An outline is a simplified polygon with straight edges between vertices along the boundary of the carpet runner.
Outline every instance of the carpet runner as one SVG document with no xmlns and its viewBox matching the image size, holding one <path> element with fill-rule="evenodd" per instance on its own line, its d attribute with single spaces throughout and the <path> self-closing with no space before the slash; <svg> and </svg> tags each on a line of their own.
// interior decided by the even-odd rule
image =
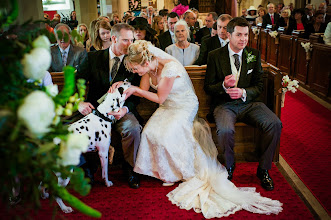
<svg viewBox="0 0 331 220">
<path fill-rule="evenodd" d="M 331 149 L 331 113 L 329 110 L 300 91 L 295 93 L 287 92 L 285 100 L 285 106 L 282 110 L 281 117 L 283 124 L 283 128 L 281 138 L 281 142 L 280 153 L 285 160 L 308 188 L 324 207 L 331 216 L 331 191 L 330 187 L 331 177 Z"/>
<path fill-rule="evenodd" d="M 135 190 L 128 187 L 127 183 L 121 170 L 110 170 L 110 178 L 115 185 L 107 189 L 99 177 L 90 194 L 85 197 L 78 197 L 83 201 L 102 213 L 102 219 L 191 219 L 204 219 L 202 214 L 195 213 L 193 210 L 182 210 L 168 201 L 166 194 L 176 187 L 177 185 L 170 187 L 163 187 L 161 181 L 145 176 L 141 176 L 141 187 Z M 308 209 L 286 181 L 274 164 L 270 173 L 275 183 L 275 190 L 270 192 L 265 191 L 261 186 L 256 174 L 257 163 L 238 163 L 234 174 L 233 181 L 238 187 L 256 187 L 258 192 L 262 195 L 273 199 L 280 200 L 283 204 L 283 211 L 278 215 L 261 215 L 252 213 L 245 211 L 240 211 L 226 218 L 228 219 L 243 219 L 247 220 L 254 219 L 314 219 L 312 215 Z M 49 205 L 49 200 L 42 200 L 42 208 L 39 212 L 33 219 L 51 219 L 53 209 L 57 204 Z M 70 214 L 64 214 L 59 210 L 55 219 L 92 219 L 76 211 Z M 8 216 L 2 214 L 3 218 Z"/>
</svg>

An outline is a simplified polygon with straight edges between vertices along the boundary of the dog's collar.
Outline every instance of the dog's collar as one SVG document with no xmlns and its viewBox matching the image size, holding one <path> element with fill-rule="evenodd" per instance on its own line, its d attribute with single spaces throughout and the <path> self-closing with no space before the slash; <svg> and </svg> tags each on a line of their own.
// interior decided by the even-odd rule
<svg viewBox="0 0 331 220">
<path fill-rule="evenodd" d="M 101 118 L 102 119 L 111 123 L 113 123 L 117 120 L 115 119 L 112 120 L 107 117 L 106 117 L 96 109 L 93 109 L 92 112 L 93 114 Z"/>
</svg>

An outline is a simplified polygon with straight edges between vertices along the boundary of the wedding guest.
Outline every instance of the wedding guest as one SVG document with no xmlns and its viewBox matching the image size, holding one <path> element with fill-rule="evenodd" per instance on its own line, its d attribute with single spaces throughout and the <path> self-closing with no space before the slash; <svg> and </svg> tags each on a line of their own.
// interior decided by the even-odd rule
<svg viewBox="0 0 331 220">
<path fill-rule="evenodd" d="M 285 32 L 286 34 L 291 35 L 291 32 L 293 31 L 289 30 L 290 23 L 292 27 L 294 22 L 295 22 L 294 19 L 291 18 L 291 13 L 290 9 L 286 9 L 286 8 L 282 10 L 280 19 L 278 21 L 275 28 L 277 31 L 279 27 L 284 27 L 286 31 Z"/>
<path fill-rule="evenodd" d="M 267 6 L 268 13 L 263 17 L 263 21 L 262 26 L 264 28 L 266 28 L 267 25 L 273 25 L 273 26 L 277 24 L 279 17 L 280 19 L 280 15 L 277 13 L 275 13 L 275 7 L 273 3 L 269 3 Z"/>
<path fill-rule="evenodd" d="M 145 40 L 149 41 L 153 44 L 155 45 L 157 42 L 157 38 L 155 37 L 156 33 L 156 31 L 149 26 L 148 21 L 144 18 L 140 17 L 136 17 L 132 22 L 131 20 L 130 25 L 134 27 L 134 39 L 137 40 Z"/>
<path fill-rule="evenodd" d="M 156 37 L 163 33 L 164 33 L 164 24 L 163 17 L 159 16 L 155 16 L 153 21 L 152 30 L 153 28 L 156 32 Z"/>
<path fill-rule="evenodd" d="M 198 58 L 195 63 L 197 65 L 203 65 L 207 64 L 207 60 L 209 52 L 224 46 L 227 45 L 228 41 L 227 29 L 227 25 L 232 18 L 230 15 L 226 14 L 221 14 L 217 20 L 217 35 L 208 39 L 202 42 L 200 49 L 200 53 Z"/>
<path fill-rule="evenodd" d="M 172 12 L 168 14 L 167 19 L 168 30 L 158 36 L 159 48 L 163 50 L 170 45 L 175 43 L 175 39 L 174 28 L 175 25 L 179 19 L 178 13 Z"/>
<path fill-rule="evenodd" d="M 205 20 L 205 22 L 206 26 L 198 30 L 196 34 L 196 43 L 197 41 L 200 45 L 202 42 L 202 38 L 205 36 L 210 36 L 212 31 L 213 24 L 217 22 L 216 21 L 218 17 L 216 13 L 214 12 L 209 12 L 206 17 Z"/>
<path fill-rule="evenodd" d="M 307 4 L 305 8 L 305 12 L 306 18 L 308 22 L 311 22 L 314 16 L 314 13 L 313 4 Z"/>
<path fill-rule="evenodd" d="M 203 22 L 199 17 L 199 11 L 197 9 L 193 8 L 191 10 L 195 13 L 196 17 L 197 18 L 194 26 L 198 29 L 202 28 L 203 26 Z"/>
<path fill-rule="evenodd" d="M 249 25 L 247 21 L 240 17 L 235 17 L 228 23 L 227 28 L 229 43 L 227 46 L 217 49 L 209 53 L 204 88 L 207 94 L 211 95 L 212 99 L 212 104 L 211 108 L 216 122 L 217 135 L 218 143 L 225 157 L 226 167 L 228 171 L 228 179 L 231 180 L 235 169 L 234 144 L 235 122 L 240 121 L 255 126 L 261 131 L 261 155 L 257 172 L 257 176 L 261 181 L 261 186 L 268 191 L 274 189 L 274 183 L 268 172 L 271 169 L 273 157 L 281 135 L 282 124 L 278 117 L 262 102 L 259 102 L 258 99 L 263 89 L 263 70 L 261 66 L 261 59 L 260 52 L 255 49 L 247 47 L 249 32 Z"/>
<path fill-rule="evenodd" d="M 326 13 L 327 9 L 327 4 L 325 2 L 321 2 L 323 3 L 320 3 L 318 10 L 322 11 L 323 15 L 323 23 L 324 23 L 328 24 L 331 20 L 331 15 Z"/>
<path fill-rule="evenodd" d="M 245 8 L 243 8 L 241 12 L 242 12 L 242 13 L 241 17 L 246 18 L 247 14 L 247 9 Z"/>
<path fill-rule="evenodd" d="M 94 35 L 95 39 L 94 40 L 93 45 L 90 50 L 90 51 L 99 50 L 104 50 L 110 47 L 111 43 L 111 34 L 110 36 L 111 28 L 109 22 L 108 22 L 104 20 L 100 20 L 96 23 L 95 27 L 95 31 Z"/>
<path fill-rule="evenodd" d="M 146 13 L 145 12 L 141 12 L 138 16 L 138 17 L 142 17 L 146 19 L 148 19 L 148 17 Z"/>
<path fill-rule="evenodd" d="M 250 24 L 254 24 L 255 20 L 257 17 L 257 10 L 254 6 L 250 6 L 247 11 L 248 13 L 247 17 L 246 15 L 246 19 Z"/>
<path fill-rule="evenodd" d="M 72 11 L 70 15 L 70 21 L 69 19 L 68 24 L 71 29 L 72 30 L 76 29 L 78 25 L 78 21 L 76 17 L 76 12 L 74 11 Z"/>
<path fill-rule="evenodd" d="M 84 61 L 78 68 L 76 78 L 84 78 L 89 85 L 86 101 L 79 103 L 79 112 L 83 115 L 87 115 L 100 104 L 97 102 L 108 90 L 110 85 L 112 85 L 119 81 L 123 81 L 126 79 L 131 82 L 132 85 L 139 85 L 140 77 L 126 70 L 123 61 L 124 57 L 127 53 L 127 48 L 133 41 L 133 28 L 129 25 L 124 23 L 120 23 L 113 26 L 111 32 L 112 44 L 108 49 L 96 51 L 92 53 L 88 53 L 88 57 Z M 121 140 L 124 159 L 125 161 L 123 167 L 130 187 L 135 189 L 140 187 L 139 176 L 134 173 L 133 169 L 136 159 L 136 155 L 140 141 L 140 137 L 141 127 L 137 118 L 140 118 L 136 108 L 139 102 L 139 98 L 135 97 L 130 97 L 124 102 L 124 107 L 119 110 L 119 112 L 109 112 L 118 120 L 112 124 L 112 128 L 121 134 Z M 93 181 L 97 166 L 96 164 L 90 164 L 86 157 L 87 163 L 81 168 L 83 168 L 87 176 Z"/>
<path fill-rule="evenodd" d="M 137 41 L 128 48 L 128 55 L 125 59 L 126 68 L 142 76 L 140 87 L 132 86 L 125 91 L 126 97 L 137 96 L 142 97 L 159 104 L 159 107 L 150 118 L 143 130 L 136 161 L 134 171 L 146 175 L 162 180 L 164 186 L 170 186 L 179 181 L 184 181 L 173 190 L 167 194 L 168 199 L 182 209 L 188 210 L 192 209 L 198 213 L 202 213 L 206 219 L 230 215 L 241 209 L 262 214 L 277 214 L 282 211 L 282 204 L 278 201 L 263 197 L 253 189 L 239 190 L 234 184 L 227 180 L 227 171 L 217 160 L 218 153 L 210 132 L 208 125 L 204 120 L 197 117 L 199 103 L 189 76 L 185 69 L 176 59 L 145 41 Z M 150 87 L 157 91 L 149 92 Z"/>
<path fill-rule="evenodd" d="M 189 28 L 190 32 L 190 38 L 192 43 L 195 43 L 196 34 L 197 30 L 194 25 L 195 25 L 196 19 L 196 14 L 190 10 L 188 10 L 183 14 L 183 18 L 186 22 Z"/>
<path fill-rule="evenodd" d="M 147 9 L 147 16 L 148 16 L 147 20 L 149 25 L 152 25 L 153 19 L 155 15 L 155 13 L 154 15 L 155 11 L 153 7 L 152 6 L 148 6 Z"/>
<path fill-rule="evenodd" d="M 174 28 L 175 34 L 175 39 L 176 43 L 169 46 L 165 49 L 165 52 L 171 55 L 177 59 L 183 66 L 187 66 L 193 64 L 197 59 L 199 55 L 200 47 L 197 45 L 189 42 L 188 39 L 190 39 L 190 31 L 188 27 L 186 22 L 182 20 L 181 20 L 176 23 Z"/>
<path fill-rule="evenodd" d="M 113 26 L 116 24 L 121 23 L 121 21 L 119 15 L 117 13 L 113 13 L 112 16 L 112 20 L 110 21 L 110 25 Z"/>
<path fill-rule="evenodd" d="M 303 9 L 295 9 L 292 14 L 294 15 L 294 19 L 295 21 L 289 24 L 288 31 L 288 33 L 292 33 L 293 30 L 307 31 L 307 25 L 306 20 L 304 16 L 305 14 Z M 307 38 L 306 34 L 303 36 Z"/>
<path fill-rule="evenodd" d="M 89 33 L 88 28 L 86 24 L 82 23 L 83 24 L 79 24 L 78 27 L 78 33 L 82 36 L 84 36 L 84 39 L 83 44 L 85 49 L 89 48 L 87 49 L 89 49 L 90 45 L 87 45 L 87 43 L 90 37 L 89 38 Z"/>
<path fill-rule="evenodd" d="M 159 17 L 160 15 L 163 19 L 164 23 L 164 32 L 168 30 L 167 23 L 167 19 L 169 12 L 169 10 L 167 9 L 161 9 L 159 12 Z"/>
<path fill-rule="evenodd" d="M 281 12 L 283 9 L 285 5 L 283 4 L 285 3 L 279 3 L 277 6 L 277 13 L 280 14 L 281 14 Z"/>
<path fill-rule="evenodd" d="M 263 20 L 263 16 L 267 14 L 267 12 L 265 8 L 261 7 L 258 9 L 258 17 L 255 19 L 255 23 L 256 25 L 261 24 L 262 26 Z"/>
<path fill-rule="evenodd" d="M 307 26 L 307 36 L 308 36 L 312 33 L 324 33 L 327 26 L 324 22 L 323 24 L 323 17 L 324 15 L 322 11 L 318 10 L 315 14 L 312 20 L 312 23 L 309 23 Z"/>
<path fill-rule="evenodd" d="M 57 41 L 57 45 L 52 47 L 51 48 L 51 54 L 52 58 L 51 65 L 48 71 L 51 72 L 62 72 L 64 67 L 68 65 L 72 66 L 76 68 L 80 65 L 87 55 L 87 53 L 84 48 L 77 46 L 72 45 L 71 43 L 70 36 L 71 30 L 69 26 L 65 24 L 61 23 L 59 23 L 54 29 L 55 34 Z M 57 31 L 61 31 L 62 33 L 62 38 L 59 38 Z M 66 42 L 65 38 L 66 39 L 65 35 L 69 36 Z"/>
<path fill-rule="evenodd" d="M 96 20 L 102 21 L 100 20 L 103 20 L 109 23 L 110 25 L 110 20 L 109 16 L 98 16 L 100 17 Z"/>
</svg>

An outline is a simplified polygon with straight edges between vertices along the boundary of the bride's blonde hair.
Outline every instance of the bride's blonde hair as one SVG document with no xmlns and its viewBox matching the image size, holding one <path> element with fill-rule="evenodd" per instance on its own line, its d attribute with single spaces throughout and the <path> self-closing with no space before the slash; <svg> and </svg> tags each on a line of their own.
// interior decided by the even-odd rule
<svg viewBox="0 0 331 220">
<path fill-rule="evenodd" d="M 148 48 L 151 43 L 147 41 L 143 40 L 137 40 L 128 47 L 128 54 L 125 59 L 124 61 L 125 67 L 129 70 L 128 64 L 137 64 L 142 65 L 146 63 L 147 61 L 150 62 L 153 60 L 154 56 L 149 50 Z"/>
</svg>

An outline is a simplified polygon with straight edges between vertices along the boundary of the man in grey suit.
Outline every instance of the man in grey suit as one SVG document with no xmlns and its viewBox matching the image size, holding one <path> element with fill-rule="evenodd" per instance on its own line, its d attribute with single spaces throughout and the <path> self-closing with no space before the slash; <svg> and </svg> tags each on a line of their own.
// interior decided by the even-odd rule
<svg viewBox="0 0 331 220">
<path fill-rule="evenodd" d="M 208 58 L 204 90 L 212 96 L 213 105 L 217 131 L 218 142 L 224 154 L 228 173 L 228 179 L 231 180 L 235 168 L 234 151 L 234 144 L 235 122 L 240 121 L 258 128 L 261 132 L 261 155 L 257 171 L 257 175 L 261 182 L 262 187 L 267 190 L 274 190 L 274 184 L 268 172 L 271 167 L 275 150 L 280 138 L 282 124 L 278 117 L 263 103 L 257 100 L 263 88 L 262 70 L 260 52 L 252 48 L 246 47 L 248 41 L 249 31 L 249 25 L 245 18 L 237 17 L 228 22 L 227 28 L 229 43 L 224 47 L 215 50 L 209 53 Z"/>
<path fill-rule="evenodd" d="M 49 70 L 49 72 L 61 72 L 63 71 L 63 67 L 69 65 L 74 67 L 77 68 L 79 64 L 81 64 L 83 60 L 87 55 L 87 53 L 85 49 L 81 47 L 75 46 L 71 44 L 70 43 L 70 34 L 71 30 L 69 26 L 65 24 L 61 23 L 60 23 L 55 26 L 54 30 L 58 45 L 52 47 L 51 50 L 52 61 Z M 61 31 L 62 33 L 62 38 L 60 39 L 58 35 L 57 36 L 57 31 Z M 66 42 L 65 39 L 65 35 L 68 35 L 68 39 Z"/>
</svg>

